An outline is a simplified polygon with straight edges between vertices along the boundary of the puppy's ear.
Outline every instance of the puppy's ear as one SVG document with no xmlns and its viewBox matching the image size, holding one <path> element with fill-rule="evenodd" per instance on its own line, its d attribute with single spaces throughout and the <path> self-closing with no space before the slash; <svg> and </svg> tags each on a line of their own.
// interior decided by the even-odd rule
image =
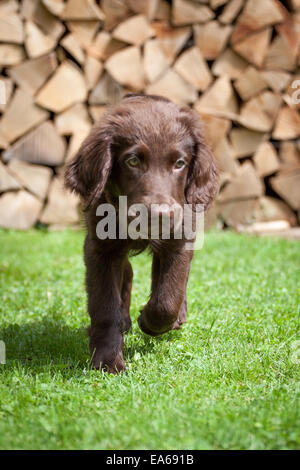
<svg viewBox="0 0 300 470">
<path fill-rule="evenodd" d="M 94 126 L 87 138 L 83 142 L 76 156 L 67 164 L 65 172 L 65 186 L 83 197 L 87 208 L 101 196 L 107 182 L 112 166 L 111 142 L 112 140 L 112 130 L 108 124 L 103 120 Z"/>
<path fill-rule="evenodd" d="M 185 191 L 187 202 L 192 204 L 194 208 L 197 204 L 202 204 L 205 211 L 207 210 L 218 193 L 219 187 L 218 171 L 216 161 L 209 146 L 205 142 L 202 122 L 198 114 L 194 111 L 186 110 L 184 121 L 188 128 L 194 141 L 194 154 L 188 177 Z"/>
</svg>

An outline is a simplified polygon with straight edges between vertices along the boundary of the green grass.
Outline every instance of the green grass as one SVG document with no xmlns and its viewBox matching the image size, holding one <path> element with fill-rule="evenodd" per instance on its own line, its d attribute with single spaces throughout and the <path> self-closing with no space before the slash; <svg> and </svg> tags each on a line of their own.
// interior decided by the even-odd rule
<svg viewBox="0 0 300 470">
<path fill-rule="evenodd" d="M 189 320 L 181 331 L 169 333 L 159 338 L 146 337 L 139 331 L 136 321 L 140 307 L 146 302 L 150 279 L 150 259 L 145 253 L 133 259 L 135 275 L 132 304 L 133 331 L 126 336 L 125 359 L 128 367 L 127 372 L 117 377 L 104 374 L 89 369 L 86 329 L 88 325 L 82 255 L 83 234 L 78 232 L 50 233 L 35 231 L 23 233 L 1 231 L 0 236 L 0 338 L 6 342 L 8 363 L 0 366 L 0 449 L 23 449 L 275 449 L 300 447 L 299 405 L 300 367 L 293 358 L 297 357 L 294 341 L 299 340 L 300 268 L 300 243 L 281 240 L 261 239 L 227 233 L 211 233 L 206 236 L 204 249 L 195 254 L 188 288 Z"/>
</svg>

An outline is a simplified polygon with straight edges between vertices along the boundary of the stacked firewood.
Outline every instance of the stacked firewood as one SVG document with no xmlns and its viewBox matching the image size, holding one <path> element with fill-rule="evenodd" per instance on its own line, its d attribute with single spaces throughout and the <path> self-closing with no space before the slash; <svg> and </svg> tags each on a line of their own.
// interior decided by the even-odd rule
<svg viewBox="0 0 300 470">
<path fill-rule="evenodd" d="M 26 229 L 38 224 L 45 224 L 53 229 L 79 223 L 79 200 L 64 190 L 62 184 L 64 165 L 75 153 L 95 121 L 99 119 L 108 104 L 115 103 L 130 91 L 162 95 L 179 104 L 192 106 L 204 119 L 206 136 L 217 158 L 221 172 L 221 190 L 217 201 L 207 216 L 207 226 L 218 225 L 238 228 L 268 222 L 287 229 L 300 223 L 300 0 L 100 0 L 1 0 L 0 5 L 0 158 L 0 226 Z"/>
</svg>

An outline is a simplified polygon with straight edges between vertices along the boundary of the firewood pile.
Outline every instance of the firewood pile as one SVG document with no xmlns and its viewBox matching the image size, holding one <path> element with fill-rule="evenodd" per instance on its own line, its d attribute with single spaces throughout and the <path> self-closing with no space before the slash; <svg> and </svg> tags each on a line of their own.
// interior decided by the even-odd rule
<svg viewBox="0 0 300 470">
<path fill-rule="evenodd" d="M 215 225 L 238 228 L 255 225 L 290 228 L 300 223 L 300 0 L 100 0 L 1 0 L 0 8 L 0 227 L 27 229 L 38 224 L 45 224 L 51 229 L 77 225 L 80 217 L 78 198 L 64 190 L 62 184 L 64 165 L 74 154 L 96 120 L 102 115 L 107 104 L 118 102 L 128 91 L 162 95 L 179 104 L 192 106 L 203 117 L 206 135 L 218 161 L 221 172 L 221 190 L 217 201 L 207 216 L 207 226 Z"/>
</svg>

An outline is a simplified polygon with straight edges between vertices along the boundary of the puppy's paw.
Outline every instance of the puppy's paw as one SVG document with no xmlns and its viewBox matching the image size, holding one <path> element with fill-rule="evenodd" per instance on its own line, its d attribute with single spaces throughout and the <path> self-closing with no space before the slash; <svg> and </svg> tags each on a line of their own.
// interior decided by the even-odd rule
<svg viewBox="0 0 300 470">
<path fill-rule="evenodd" d="M 179 318 L 174 322 L 174 323 L 172 327 L 172 330 L 177 330 L 181 329 L 181 326 L 182 324 Z"/>
<path fill-rule="evenodd" d="M 138 319 L 138 324 L 141 330 L 146 334 L 152 336 L 156 336 L 161 335 L 173 329 L 174 320 L 166 319 L 165 316 L 158 313 L 153 313 L 153 311 L 149 312 L 146 308 L 141 311 L 141 314 Z"/>
<path fill-rule="evenodd" d="M 92 368 L 99 370 L 102 370 L 110 374 L 116 374 L 122 372 L 126 370 L 126 366 L 123 355 L 121 350 L 117 355 L 108 354 L 107 352 L 100 351 L 95 350 L 94 355 L 92 352 L 91 363 Z M 112 356 L 116 356 L 113 359 Z"/>
<path fill-rule="evenodd" d="M 147 325 L 144 318 L 142 312 L 141 314 L 138 318 L 138 323 L 139 327 L 143 333 L 144 333 L 151 336 L 158 336 L 160 333 L 155 332 L 150 329 Z"/>
</svg>

